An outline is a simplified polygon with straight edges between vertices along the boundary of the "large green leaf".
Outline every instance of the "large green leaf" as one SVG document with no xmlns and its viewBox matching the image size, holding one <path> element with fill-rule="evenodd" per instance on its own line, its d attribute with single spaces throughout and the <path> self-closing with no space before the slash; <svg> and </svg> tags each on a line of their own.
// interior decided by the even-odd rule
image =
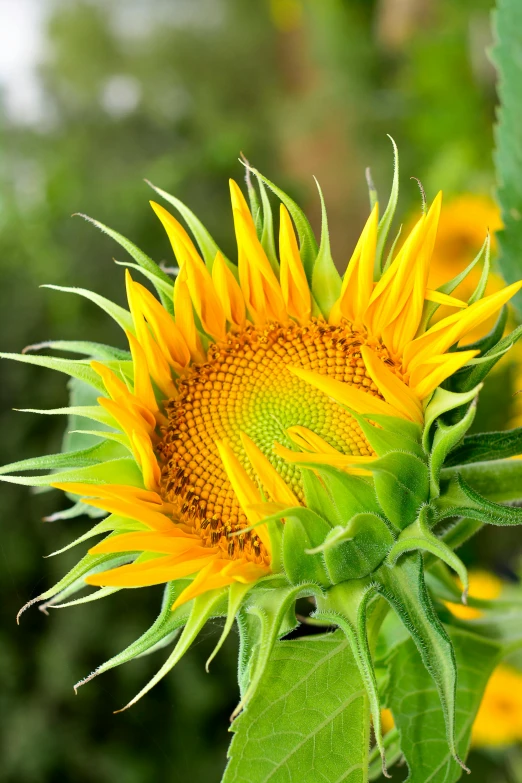
<svg viewBox="0 0 522 783">
<path fill-rule="evenodd" d="M 276 643 L 263 679 L 263 684 L 245 710 L 233 724 L 234 737 L 229 750 L 230 760 L 222 783 L 289 783 L 294 780 L 303 783 L 335 783 L 364 783 L 367 779 L 369 732 L 368 706 L 363 684 L 349 645 L 341 631 L 330 634 Z"/>
<path fill-rule="evenodd" d="M 419 653 L 411 639 L 397 646 L 390 657 L 387 700 L 400 734 L 401 748 L 410 769 L 408 783 L 455 783 L 461 776 L 463 771 L 453 758 L 448 747 L 444 725 L 444 717 L 434 682 L 422 664 Z M 461 758 L 466 758 L 472 725 L 487 682 L 500 654 L 499 645 L 462 630 L 449 629 L 456 657 L 459 683 L 456 698 L 456 718 L 455 729 L 457 749 Z"/>
<path fill-rule="evenodd" d="M 522 38 L 520 34 L 522 27 L 522 5 L 519 0 L 498 0 L 497 9 L 494 15 L 494 25 L 496 42 L 492 54 L 499 73 L 498 91 L 501 105 L 498 111 L 498 124 L 496 128 L 496 144 L 495 161 L 497 173 L 498 189 L 498 197 L 502 211 L 504 229 L 497 234 L 500 246 L 500 266 L 504 277 L 510 283 L 522 278 L 522 139 L 520 134 L 522 97 Z M 515 300 L 518 309 L 522 308 L 522 296 L 519 292 Z"/>
<path fill-rule="evenodd" d="M 476 462 L 482 462 L 516 456 L 522 454 L 522 427 L 507 431 L 483 433 L 477 433 L 465 436 L 461 444 L 451 451 L 445 462 L 446 467 Z"/>
</svg>

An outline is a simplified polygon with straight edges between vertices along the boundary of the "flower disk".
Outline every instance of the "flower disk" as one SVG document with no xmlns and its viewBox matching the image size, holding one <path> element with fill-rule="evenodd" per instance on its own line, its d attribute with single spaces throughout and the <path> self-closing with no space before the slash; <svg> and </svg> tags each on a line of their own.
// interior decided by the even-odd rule
<svg viewBox="0 0 522 783">
<path fill-rule="evenodd" d="M 189 375 L 179 382 L 179 397 L 167 402 L 168 424 L 158 448 L 165 462 L 162 474 L 161 489 L 164 499 L 179 507 L 181 519 L 199 531 L 204 541 L 212 546 L 219 544 L 232 556 L 236 546 L 241 553 L 251 552 L 256 560 L 263 554 L 263 547 L 257 536 L 249 533 L 231 538 L 227 537 L 248 524 L 226 473 L 215 442 L 219 440 L 229 444 L 253 480 L 256 476 L 240 439 L 244 432 L 260 449 L 299 499 L 304 500 L 299 469 L 273 452 L 274 441 L 293 447 L 287 432 L 290 427 L 306 427 L 342 454 L 371 457 L 374 453 L 353 417 L 323 392 L 311 386 L 288 370 L 289 366 L 311 370 L 356 387 L 374 396 L 380 396 L 377 387 L 367 372 L 360 350 L 367 341 L 364 333 L 356 331 L 348 324 L 329 326 L 321 322 L 311 322 L 304 327 L 293 323 L 283 326 L 273 323 L 262 328 L 250 326 L 238 334 L 231 333 L 226 341 L 210 345 L 206 363 L 193 367 Z M 386 349 L 380 348 L 381 359 L 391 364 Z"/>
</svg>

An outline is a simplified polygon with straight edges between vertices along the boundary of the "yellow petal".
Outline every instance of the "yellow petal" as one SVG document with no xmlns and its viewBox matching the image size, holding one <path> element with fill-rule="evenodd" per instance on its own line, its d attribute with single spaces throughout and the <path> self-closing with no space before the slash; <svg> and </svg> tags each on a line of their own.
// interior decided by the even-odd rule
<svg viewBox="0 0 522 783">
<path fill-rule="evenodd" d="M 205 566 L 196 576 L 190 585 L 184 589 L 170 608 L 174 610 L 179 606 L 208 591 L 224 587 L 230 584 L 234 581 L 234 577 L 222 573 L 226 561 L 214 559 Z"/>
<path fill-rule="evenodd" d="M 376 203 L 368 219 L 349 262 L 344 276 L 339 300 L 334 306 L 330 319 L 330 323 L 338 323 L 342 316 L 352 323 L 361 324 L 366 311 L 373 291 L 374 268 L 378 225 L 378 204 Z"/>
<path fill-rule="evenodd" d="M 173 319 L 151 292 L 139 283 L 133 282 L 137 302 L 152 331 L 158 345 L 165 358 L 173 368 L 178 373 L 190 363 L 190 352 L 181 332 Z"/>
<path fill-rule="evenodd" d="M 433 251 L 439 220 L 442 198 L 440 191 L 430 209 L 424 222 L 422 240 L 418 246 L 414 255 L 404 255 L 402 267 L 398 272 L 396 278 L 397 290 L 389 292 L 391 297 L 402 296 L 402 301 L 395 317 L 384 329 L 382 335 L 383 342 L 394 356 L 401 355 L 405 345 L 415 337 L 422 317 L 430 262 Z"/>
<path fill-rule="evenodd" d="M 142 431 L 133 430 L 131 436 L 131 443 L 137 461 L 141 468 L 143 478 L 143 482 L 146 488 L 153 491 L 159 491 L 161 475 L 161 471 L 155 454 L 153 450 L 151 441 L 149 436 Z"/>
<path fill-rule="evenodd" d="M 240 287 L 234 276 L 226 264 L 222 255 L 219 251 L 215 258 L 212 269 L 212 278 L 216 292 L 222 304 L 226 318 L 231 324 L 241 327 L 245 326 L 246 316 L 246 310 L 243 295 Z"/>
<path fill-rule="evenodd" d="M 401 418 L 405 418 L 397 409 L 379 398 L 367 392 L 363 392 L 353 386 L 317 373 L 299 368 L 288 367 L 289 371 L 306 382 L 322 391 L 337 402 L 363 414 L 382 414 Z"/>
<path fill-rule="evenodd" d="M 260 521 L 259 517 L 251 512 L 247 512 L 248 507 L 257 503 L 261 502 L 262 498 L 259 489 L 249 476 L 230 447 L 222 441 L 216 441 L 216 445 L 226 473 L 242 509 L 250 523 L 254 524 Z M 267 551 L 270 552 L 270 540 L 264 524 L 256 527 L 256 532 L 259 536 Z"/>
<path fill-rule="evenodd" d="M 310 319 L 311 311 L 311 296 L 309 286 L 303 266 L 294 230 L 289 213 L 285 206 L 280 204 L 280 225 L 279 246 L 280 268 L 280 280 L 282 293 L 287 313 L 301 323 L 304 323 Z"/>
<path fill-rule="evenodd" d="M 142 429 L 150 435 L 154 432 L 156 425 L 156 420 L 153 414 L 141 406 L 140 407 L 130 404 L 125 408 L 122 400 L 116 402 L 107 398 L 100 397 L 97 400 L 100 406 L 109 412 L 130 440 L 134 430 Z"/>
<path fill-rule="evenodd" d="M 91 575 L 85 578 L 86 583 L 95 586 L 126 587 L 130 588 L 147 586 L 163 583 L 188 576 L 200 570 L 215 558 L 215 554 L 208 557 L 203 557 L 187 560 L 182 560 L 177 556 L 170 556 L 158 558 L 144 562 L 134 563 Z"/>
<path fill-rule="evenodd" d="M 258 447 L 244 432 L 240 434 L 242 444 L 250 461 L 262 484 L 270 496 L 274 501 L 293 506 L 299 505 L 299 501 L 295 495 L 276 470 Z"/>
<path fill-rule="evenodd" d="M 425 333 L 408 344 L 404 351 L 403 367 L 411 372 L 429 357 L 442 354 L 503 306 L 510 299 L 522 288 L 522 281 L 519 281 L 472 304 L 466 309 L 447 317 L 433 326 Z"/>
<path fill-rule="evenodd" d="M 399 411 L 403 417 L 419 423 L 423 423 L 423 414 L 420 400 L 414 392 L 390 370 L 368 346 L 361 346 L 361 353 L 368 373 L 387 402 Z"/>
<path fill-rule="evenodd" d="M 63 491 L 87 497 L 108 498 L 117 498 L 149 505 L 154 509 L 155 506 L 162 506 L 163 502 L 159 494 L 156 492 L 128 485 L 112 484 L 94 484 L 75 482 L 55 482 L 52 486 Z"/>
<path fill-rule="evenodd" d="M 372 293 L 368 307 L 363 320 L 372 335 L 381 336 L 385 328 L 398 316 L 411 293 L 411 274 L 415 264 L 418 250 L 425 236 L 426 218 L 422 216 L 406 239 L 401 249 L 392 263 L 376 284 Z"/>
<path fill-rule="evenodd" d="M 468 308 L 468 303 L 436 290 L 430 289 L 426 289 L 425 294 L 425 300 L 442 305 L 460 308 Z"/>
<path fill-rule="evenodd" d="M 155 396 L 150 377 L 147 358 L 143 347 L 129 331 L 126 333 L 133 360 L 134 382 L 134 394 L 143 406 L 154 413 L 159 409 Z"/>
<path fill-rule="evenodd" d="M 429 396 L 443 381 L 469 362 L 473 358 L 481 352 L 477 350 L 471 350 L 469 351 L 460 351 L 433 357 L 427 360 L 413 372 L 410 381 L 410 385 L 421 400 Z"/>
<path fill-rule="evenodd" d="M 191 356 L 194 361 L 204 361 L 204 354 L 196 327 L 194 318 L 193 307 L 187 280 L 186 272 L 182 269 L 178 275 L 174 285 L 174 306 L 176 323 L 189 349 Z"/>
<path fill-rule="evenodd" d="M 317 453 L 303 453 L 295 452 L 278 443 L 274 443 L 274 452 L 283 459 L 292 464 L 306 464 L 328 465 L 339 468 L 355 475 L 372 475 L 369 471 L 364 469 L 364 464 L 373 461 L 376 457 L 363 457 L 343 454 L 339 452 Z"/>
<path fill-rule="evenodd" d="M 198 554 L 208 555 L 218 551 L 216 549 L 212 550 L 202 547 L 195 547 L 194 537 L 182 537 L 159 533 L 152 531 L 131 532 L 109 537 L 100 542 L 89 550 L 89 554 L 96 554 L 141 551 L 165 554 L 180 555 L 195 549 L 202 550 Z"/>
<path fill-rule="evenodd" d="M 338 451 L 326 441 L 315 433 L 307 428 L 299 425 L 287 428 L 286 432 L 293 442 L 300 447 L 308 451 L 327 454 L 330 453 L 338 453 Z"/>
<path fill-rule="evenodd" d="M 188 257 L 201 260 L 203 262 L 189 235 L 180 223 L 164 207 L 153 201 L 149 201 L 150 204 L 165 229 L 178 262 L 181 269 Z"/>
</svg>

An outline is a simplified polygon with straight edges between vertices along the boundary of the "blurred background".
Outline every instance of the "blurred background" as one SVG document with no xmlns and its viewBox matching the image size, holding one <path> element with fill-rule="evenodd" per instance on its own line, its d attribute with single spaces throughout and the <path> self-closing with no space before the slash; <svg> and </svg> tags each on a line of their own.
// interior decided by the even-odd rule
<svg viewBox="0 0 522 783">
<path fill-rule="evenodd" d="M 342 268 L 369 211 L 364 169 L 369 165 L 382 201 L 387 199 L 393 167 L 389 132 L 399 144 L 401 163 L 401 220 L 407 224 L 420 212 L 419 177 L 430 201 L 441 187 L 446 195 L 434 276 L 440 281 L 453 276 L 476 255 L 488 228 L 499 228 L 492 161 L 495 75 L 486 53 L 490 42 L 490 0 L 138 0 L 0 0 L 0 348 L 18 352 L 26 345 L 48 339 L 90 339 L 123 346 L 116 325 L 84 299 L 38 288 L 43 283 L 87 287 L 124 305 L 123 271 L 112 260 L 123 256 L 120 248 L 72 213 L 84 211 L 128 236 L 159 262 L 172 263 L 166 239 L 148 205 L 146 178 L 181 198 L 197 212 L 226 251 L 234 254 L 227 177 L 243 178 L 239 152 L 300 201 L 317 228 L 319 206 L 313 175 L 319 179 L 326 197 L 334 256 Z M 40 521 L 63 503 L 56 493 L 39 494 L 5 484 L 2 488 L 0 671 L 0 782 L 5 783 L 142 783 L 152 781 L 218 783 L 225 763 L 229 715 L 236 703 L 236 640 L 232 637 L 207 676 L 203 666 L 218 631 L 209 627 L 175 671 L 133 709 L 115 717 L 112 712 L 126 703 L 158 667 L 161 652 L 107 673 L 74 695 L 72 685 L 139 635 L 158 611 L 162 588 L 117 593 L 109 600 L 45 615 L 33 609 L 16 628 L 14 617 L 21 605 L 53 583 L 75 562 L 75 552 L 41 560 L 84 530 L 82 518 L 51 524 Z M 0 463 L 60 450 L 64 420 L 13 412 L 13 408 L 52 408 L 67 404 L 64 377 L 32 367 L 1 362 Z M 522 381 L 512 359 L 501 363 L 482 398 L 476 429 L 503 429 L 522 423 Z M 518 569 L 517 534 L 490 528 L 464 549 L 462 558 L 509 581 Z M 506 753 L 489 751 L 470 761 L 476 783 L 512 783 L 522 779 L 520 754 L 516 747 Z"/>
</svg>

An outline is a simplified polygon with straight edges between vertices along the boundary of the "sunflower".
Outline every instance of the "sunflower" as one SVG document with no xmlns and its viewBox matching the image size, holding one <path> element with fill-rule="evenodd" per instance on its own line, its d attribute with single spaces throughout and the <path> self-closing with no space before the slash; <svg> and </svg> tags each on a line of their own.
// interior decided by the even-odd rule
<svg viewBox="0 0 522 783">
<path fill-rule="evenodd" d="M 469 513 L 489 521 L 520 513 L 481 497 L 459 478 L 455 484 L 441 468 L 472 422 L 481 379 L 511 343 L 503 341 L 491 360 L 487 352 L 502 336 L 503 322 L 486 344 L 460 350 L 459 341 L 504 306 L 522 286 L 522 281 L 485 296 L 488 266 L 469 302 L 451 296 L 462 275 L 435 289 L 428 285 L 442 202 L 440 192 L 422 213 L 398 250 L 397 238 L 383 263 L 384 251 L 398 196 L 397 166 L 390 199 L 381 217 L 376 201 L 341 277 L 331 256 L 324 198 L 320 246 L 296 202 L 249 166 L 247 183 L 250 206 L 236 181 L 229 182 L 238 263 L 227 260 L 196 216 L 172 195 L 154 189 L 182 215 L 196 242 L 175 216 L 155 201 L 151 203 L 170 240 L 179 270 L 174 282 L 138 248 L 116 232 L 97 224 L 126 248 L 137 263 L 127 264 L 154 283 L 159 299 L 126 270 L 128 311 L 83 289 L 68 289 L 94 300 L 124 328 L 129 351 L 83 343 L 69 346 L 94 358 L 76 361 L 29 355 L 9 357 L 62 370 L 98 392 L 96 403 L 52 411 L 95 420 L 101 444 L 82 451 L 15 463 L 1 470 L 4 480 L 58 487 L 78 502 L 61 516 L 108 514 L 73 545 L 108 532 L 58 584 L 33 600 L 56 606 L 87 584 L 99 589 L 67 604 L 99 599 L 119 589 L 166 584 L 162 613 L 147 633 L 94 674 L 169 642 L 184 625 L 179 641 L 160 671 L 131 703 L 152 687 L 180 659 L 209 616 L 227 617 L 219 647 L 237 617 L 242 637 L 240 676 L 243 708 L 258 686 L 275 641 L 298 624 L 291 608 L 303 594 L 315 600 L 317 621 L 338 625 L 346 632 L 369 695 L 376 739 L 383 756 L 378 691 L 365 629 L 366 615 L 380 595 L 400 614 L 440 692 L 452 755 L 458 760 L 454 732 L 456 670 L 451 644 L 426 594 L 421 549 L 438 556 L 459 574 L 466 593 L 467 571 L 447 543 L 431 531 L 436 521 Z M 278 253 L 266 184 L 279 198 Z M 49 476 L 25 479 L 4 474 L 29 468 L 58 469 Z M 432 323 L 438 306 L 452 307 L 451 315 Z M 259 620 L 256 629 L 244 619 L 249 612 Z"/>
</svg>

